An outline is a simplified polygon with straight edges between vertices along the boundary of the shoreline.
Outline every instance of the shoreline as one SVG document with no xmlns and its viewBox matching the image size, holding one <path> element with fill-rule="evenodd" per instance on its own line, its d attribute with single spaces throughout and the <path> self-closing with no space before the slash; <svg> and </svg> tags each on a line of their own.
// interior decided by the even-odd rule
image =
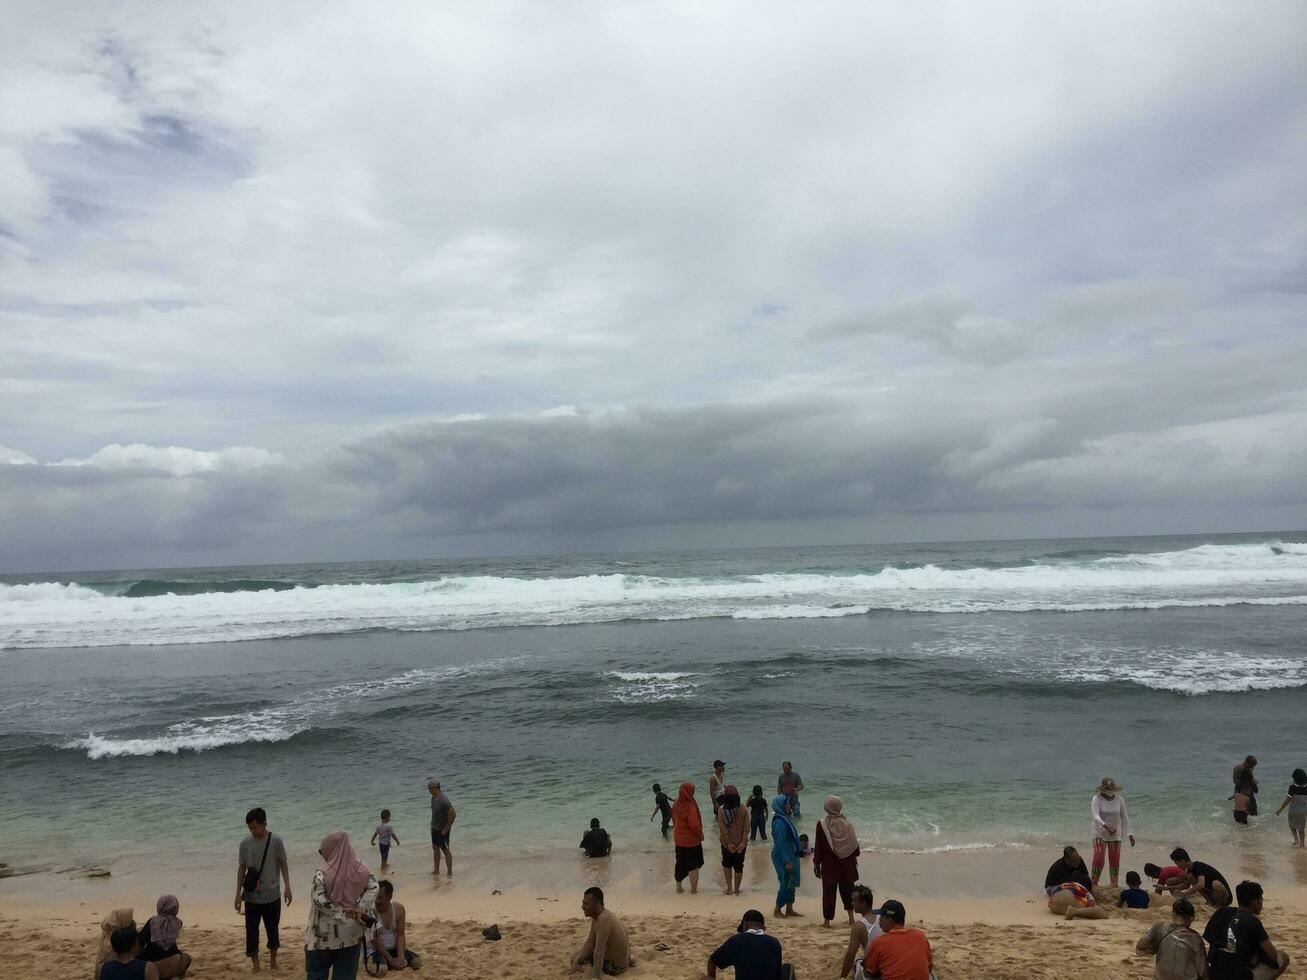
<svg viewBox="0 0 1307 980">
<path fill-rule="evenodd" d="M 1009 894 L 1006 887 L 989 895 L 961 894 L 994 882 L 1014 882 L 1001 868 L 1024 873 L 1038 866 L 1040 883 L 1047 863 L 1039 857 L 1013 863 L 1009 854 L 930 862 L 916 869 L 876 864 L 870 876 L 879 901 L 895 896 L 905 901 L 910 927 L 924 929 L 932 943 L 940 980 L 1115 980 L 1152 977 L 1152 958 L 1135 956 L 1133 944 L 1153 923 L 1167 919 L 1165 903 L 1140 911 L 1111 909 L 1108 920 L 1068 922 L 1049 913 L 1039 887 Z M 587 925 L 579 910 L 580 888 L 536 888 L 548 868 L 526 869 L 526 882 L 493 895 L 485 876 L 471 867 L 462 875 L 456 858 L 456 879 L 422 887 L 404 881 L 395 895 L 408 909 L 410 945 L 425 955 L 424 975 L 480 980 L 509 976 L 564 977 L 570 954 L 583 939 Z M 226 897 L 213 894 L 214 882 L 185 875 L 136 869 L 119 877 L 91 880 L 32 875 L 0 880 L 0 937 L 39 950 L 44 967 L 25 975 L 72 980 L 88 975 L 101 917 L 112 907 L 131 906 L 140 922 L 154 909 L 154 874 L 169 874 L 185 925 L 180 945 L 197 959 L 191 975 L 199 980 L 237 980 L 250 974 L 243 952 L 243 921 Z M 840 909 L 832 929 L 821 929 L 819 884 L 806 873 L 797 904 L 801 919 L 773 918 L 774 880 L 762 849 L 748 865 L 743 896 L 724 896 L 715 878 L 702 877 L 699 895 L 675 895 L 669 880 L 659 892 L 640 891 L 644 873 L 615 874 L 591 867 L 612 908 L 629 927 L 637 966 L 626 976 L 656 980 L 701 976 L 707 954 L 732 933 L 744 909 L 759 908 L 801 977 L 837 976 L 848 932 Z M 1307 884 L 1268 882 L 1264 919 L 1273 941 L 1299 964 L 1307 960 Z M 307 914 L 309 865 L 292 866 L 295 901 L 282 915 L 282 958 L 277 976 L 303 976 L 302 936 Z M 479 930 L 493 923 L 504 933 L 502 943 L 484 941 Z M 1198 929 L 1211 910 L 1200 906 Z M 1236 864 L 1225 871 L 1237 881 Z"/>
</svg>

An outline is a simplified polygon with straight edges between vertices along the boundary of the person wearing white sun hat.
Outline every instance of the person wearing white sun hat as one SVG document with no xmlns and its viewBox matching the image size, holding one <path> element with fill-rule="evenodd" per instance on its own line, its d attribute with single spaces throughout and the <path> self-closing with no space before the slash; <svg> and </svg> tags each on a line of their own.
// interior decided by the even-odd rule
<svg viewBox="0 0 1307 980">
<path fill-rule="evenodd" d="M 1124 787 L 1118 784 L 1110 777 L 1104 776 L 1091 801 L 1093 848 L 1091 876 L 1094 887 L 1098 885 L 1106 859 L 1109 868 L 1110 884 L 1114 887 L 1118 885 L 1121 843 L 1123 839 L 1128 839 L 1131 846 L 1135 846 L 1135 838 L 1132 834 L 1124 799 L 1121 794 Z"/>
</svg>

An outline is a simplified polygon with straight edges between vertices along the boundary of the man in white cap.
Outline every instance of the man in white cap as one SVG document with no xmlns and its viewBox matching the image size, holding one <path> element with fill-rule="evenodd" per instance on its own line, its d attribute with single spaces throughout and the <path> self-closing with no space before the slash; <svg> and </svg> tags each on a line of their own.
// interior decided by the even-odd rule
<svg viewBox="0 0 1307 980">
<path fill-rule="evenodd" d="M 428 789 L 431 796 L 431 838 L 433 850 L 433 874 L 438 876 L 440 869 L 440 860 L 443 853 L 447 866 L 447 876 L 452 876 L 452 857 L 449 847 L 450 834 L 456 815 L 455 808 L 447 795 L 442 791 L 440 781 L 434 777 L 428 780 Z"/>
</svg>

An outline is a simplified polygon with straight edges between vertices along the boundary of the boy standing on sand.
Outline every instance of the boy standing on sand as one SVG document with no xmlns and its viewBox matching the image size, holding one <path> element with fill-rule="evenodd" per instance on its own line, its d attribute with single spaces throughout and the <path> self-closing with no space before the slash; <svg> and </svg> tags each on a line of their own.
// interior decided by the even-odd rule
<svg viewBox="0 0 1307 980">
<path fill-rule="evenodd" d="M 250 834 L 240 844 L 238 854 L 237 890 L 234 905 L 238 913 L 244 912 L 246 931 L 246 956 L 252 960 L 252 972 L 260 972 L 258 943 L 260 921 L 266 930 L 270 969 L 276 971 L 281 907 L 281 897 L 278 881 L 279 874 L 285 885 L 284 901 L 287 907 L 292 903 L 292 893 L 286 851 L 283 841 L 268 831 L 266 811 L 257 806 L 246 814 L 246 824 Z"/>
<path fill-rule="evenodd" d="M 445 858 L 447 866 L 447 877 L 452 877 L 452 857 L 449 847 L 449 841 L 452 825 L 456 817 L 456 812 L 448 796 L 442 792 L 440 781 L 432 777 L 428 782 L 428 789 L 431 796 L 431 837 L 433 852 L 433 875 L 439 875 L 441 855 Z"/>
</svg>

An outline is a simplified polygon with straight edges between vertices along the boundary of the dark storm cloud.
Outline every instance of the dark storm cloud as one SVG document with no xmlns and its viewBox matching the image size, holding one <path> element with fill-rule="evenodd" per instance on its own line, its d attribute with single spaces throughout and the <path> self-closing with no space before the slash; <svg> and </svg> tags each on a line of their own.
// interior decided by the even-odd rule
<svg viewBox="0 0 1307 980">
<path fill-rule="evenodd" d="M 10 5 L 0 42 L 0 446 L 0 562 L 7 566 L 318 555 L 364 555 L 485 540 L 507 549 L 643 528 L 746 525 L 737 543 L 765 543 L 795 521 L 881 521 L 945 519 L 982 534 L 992 516 L 1051 515 L 1044 529 L 1077 534 L 1096 513 L 1196 513 L 1224 528 L 1304 511 L 1300 493 L 1307 393 L 1307 224 L 1305 8 L 1272 1 L 1253 18 L 1227 3 L 955 6 L 819 5 L 395 6 L 384 19 L 352 6 L 227 4 L 219 14 L 175 7 Z"/>
</svg>

